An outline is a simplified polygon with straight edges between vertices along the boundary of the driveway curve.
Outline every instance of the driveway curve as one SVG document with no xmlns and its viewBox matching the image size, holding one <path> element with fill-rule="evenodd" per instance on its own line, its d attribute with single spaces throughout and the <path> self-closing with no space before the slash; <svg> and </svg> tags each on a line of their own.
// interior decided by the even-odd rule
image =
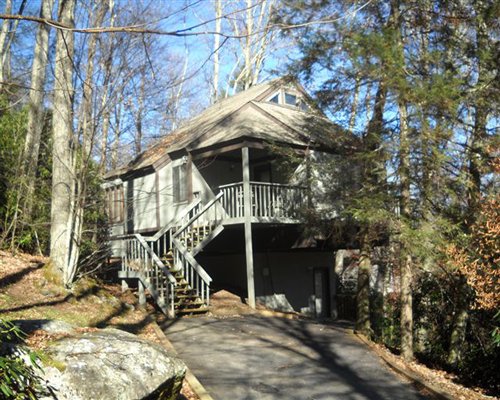
<svg viewBox="0 0 500 400">
<path fill-rule="evenodd" d="M 184 318 L 168 322 L 162 326 L 167 337 L 173 344 L 177 352 L 215 400 L 272 400 L 276 399 L 299 400 L 324 400 L 328 399 L 357 400 L 420 400 L 425 399 L 413 386 L 404 382 L 384 365 L 380 359 L 351 335 L 332 325 L 318 323 L 304 319 L 295 320 L 255 315 L 221 318 L 208 317 Z"/>
</svg>

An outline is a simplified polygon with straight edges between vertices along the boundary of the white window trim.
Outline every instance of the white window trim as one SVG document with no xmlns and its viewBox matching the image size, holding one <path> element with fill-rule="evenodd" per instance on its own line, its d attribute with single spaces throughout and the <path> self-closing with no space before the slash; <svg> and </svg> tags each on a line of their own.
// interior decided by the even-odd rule
<svg viewBox="0 0 500 400">
<path fill-rule="evenodd" d="M 269 96 L 267 97 L 266 102 L 298 110 L 306 112 L 310 110 L 310 106 L 307 103 L 302 93 L 295 89 L 281 88 L 274 92 Z M 296 97 L 297 101 L 296 105 L 287 104 L 285 101 L 285 94 L 287 93 Z M 278 103 L 270 101 L 278 94 Z M 301 106 L 302 102 L 307 106 L 307 110 L 304 110 Z"/>
</svg>

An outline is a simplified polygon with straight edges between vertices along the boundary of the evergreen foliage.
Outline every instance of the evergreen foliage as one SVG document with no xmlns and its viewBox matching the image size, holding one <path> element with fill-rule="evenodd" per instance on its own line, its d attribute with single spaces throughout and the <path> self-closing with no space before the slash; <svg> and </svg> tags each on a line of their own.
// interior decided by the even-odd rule
<svg viewBox="0 0 500 400">
<path fill-rule="evenodd" d="M 23 346 L 25 334 L 8 320 L 0 319 L 0 387 L 1 397 L 6 400 L 24 400 L 28 399 L 33 400 L 39 398 L 42 392 L 40 373 L 42 371 L 39 363 L 40 359 L 36 353 Z"/>
<path fill-rule="evenodd" d="M 284 32 L 296 40 L 300 49 L 300 57 L 290 65 L 290 72 L 307 83 L 316 83 L 316 99 L 329 116 L 363 142 L 352 163 L 361 167 L 361 187 L 344 196 L 343 218 L 354 220 L 359 227 L 358 244 L 366 254 L 386 235 L 390 240 L 384 243 L 390 254 L 391 273 L 403 282 L 404 267 L 411 263 L 409 315 L 401 310 L 403 296 L 388 293 L 382 301 L 373 291 L 370 302 L 372 336 L 390 347 L 405 351 L 401 338 L 408 326 L 413 338 L 405 345 L 413 347 L 419 358 L 458 372 L 464 380 L 472 376 L 494 392 L 498 390 L 493 377 L 493 365 L 498 362 L 498 330 L 493 323 L 497 302 L 486 310 L 473 309 L 473 301 L 491 302 L 498 295 L 497 256 L 498 231 L 484 236 L 485 221 L 480 204 L 493 204 L 498 195 L 498 171 L 493 160 L 498 156 L 499 79 L 498 28 L 498 2 L 484 1 L 451 2 L 391 0 L 359 4 L 351 1 L 328 0 L 320 2 L 288 2 L 278 17 L 279 23 L 295 27 Z M 492 227 L 497 219 L 489 208 L 488 226 Z M 404 316 L 414 321 L 413 327 L 400 319 Z M 380 316 L 380 300 L 384 311 Z"/>
<path fill-rule="evenodd" d="M 23 141 L 25 134 L 27 115 L 25 110 L 11 105 L 7 96 L 3 95 L 0 98 L 0 246 L 11 246 L 6 241 L 11 233 L 18 214 L 18 188 L 21 178 L 18 173 Z"/>
</svg>

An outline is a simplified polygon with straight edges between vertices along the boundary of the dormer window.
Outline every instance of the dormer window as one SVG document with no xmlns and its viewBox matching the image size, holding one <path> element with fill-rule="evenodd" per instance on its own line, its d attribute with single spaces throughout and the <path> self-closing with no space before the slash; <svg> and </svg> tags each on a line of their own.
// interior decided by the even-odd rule
<svg viewBox="0 0 500 400">
<path fill-rule="evenodd" d="M 285 93 L 285 104 L 291 105 L 293 106 L 297 106 L 297 96 L 293 94 L 286 92 Z"/>
<path fill-rule="evenodd" d="M 301 94 L 297 92 L 293 91 L 289 91 L 285 89 L 281 89 L 276 93 L 274 93 L 270 98 L 269 96 L 268 101 L 272 103 L 290 106 L 299 108 L 303 111 L 308 111 L 309 107 L 308 106 L 303 99 Z"/>
</svg>

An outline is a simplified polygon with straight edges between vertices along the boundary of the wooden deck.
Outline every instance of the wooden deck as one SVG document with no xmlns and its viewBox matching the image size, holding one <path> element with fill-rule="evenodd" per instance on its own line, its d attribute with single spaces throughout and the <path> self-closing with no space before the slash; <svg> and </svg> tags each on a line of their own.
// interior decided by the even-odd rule
<svg viewBox="0 0 500 400">
<path fill-rule="evenodd" d="M 246 253 L 250 258 L 247 264 L 252 265 L 249 286 L 253 285 L 253 268 L 251 230 L 251 223 L 269 223 L 273 224 L 298 223 L 301 210 L 306 206 L 306 192 L 305 188 L 289 185 L 246 181 L 246 185 L 242 182 L 221 186 L 216 196 L 205 204 L 198 197 L 180 213 L 175 221 L 162 228 L 153 236 L 143 236 L 139 233 L 118 236 L 112 239 L 123 241 L 122 258 L 122 266 L 119 277 L 123 279 L 139 279 L 139 294 L 141 301 L 145 301 L 145 290 L 147 289 L 159 306 L 168 316 L 207 311 L 210 303 L 210 284 L 212 279 L 194 257 L 224 229 L 224 225 L 245 224 Z M 254 299 L 253 289 L 248 296 Z"/>
<path fill-rule="evenodd" d="M 282 223 L 286 224 L 299 222 L 300 213 L 305 207 L 307 203 L 306 188 L 292 185 L 261 182 L 250 182 L 250 195 L 251 199 L 250 214 L 251 223 Z M 245 217 L 244 209 L 245 211 L 243 182 L 239 182 L 230 184 L 219 186 L 219 191 L 222 195 L 221 200 L 221 204 L 224 211 L 223 225 L 244 223 Z"/>
</svg>

